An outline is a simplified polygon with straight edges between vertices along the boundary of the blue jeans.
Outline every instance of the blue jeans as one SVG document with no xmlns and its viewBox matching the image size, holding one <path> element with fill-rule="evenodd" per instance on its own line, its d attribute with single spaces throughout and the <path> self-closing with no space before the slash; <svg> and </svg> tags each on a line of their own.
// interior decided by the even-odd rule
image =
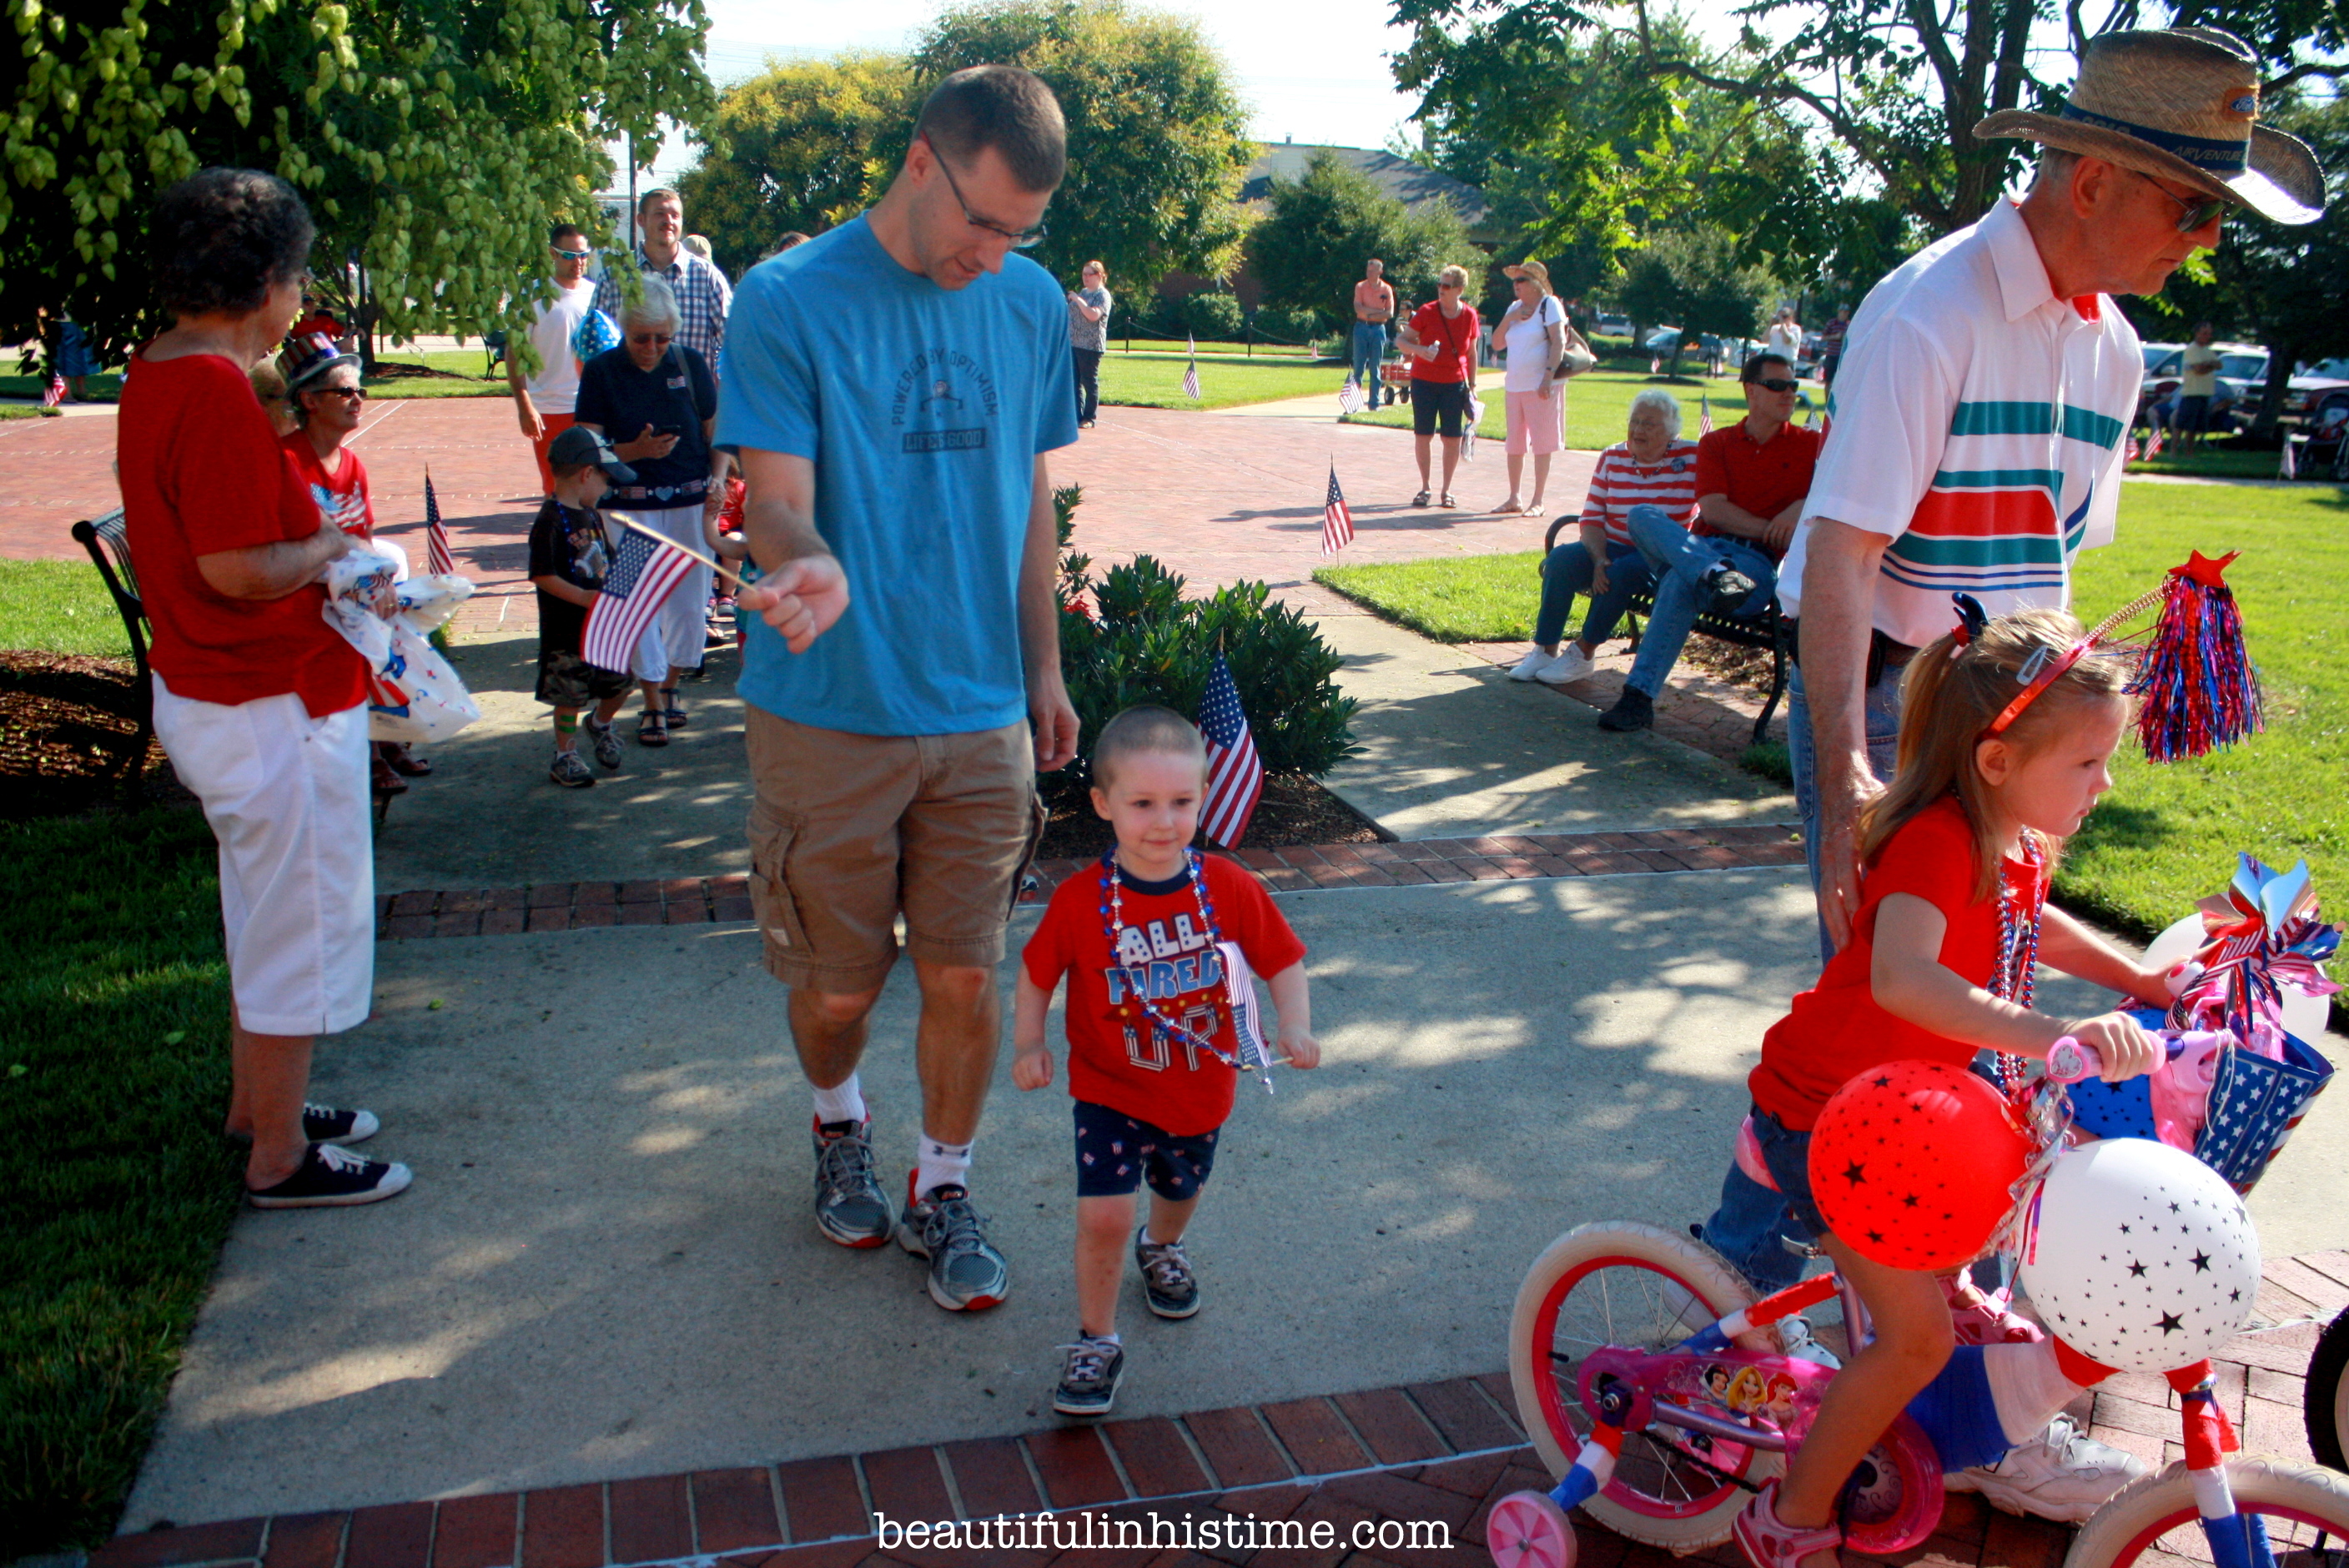
<svg viewBox="0 0 2349 1568">
<path fill-rule="evenodd" d="M 1768 606 L 1775 590 L 1776 568 L 1764 551 L 1746 540 L 1723 536 L 1695 537 L 1660 507 L 1638 506 L 1630 510 L 1628 523 L 1632 542 L 1654 573 L 1653 609 L 1626 684 L 1652 698 L 1659 696 L 1699 613 L 1702 577 L 1724 563 L 1754 581 L 1757 589 L 1735 609 L 1740 616 L 1757 614 Z"/>
<path fill-rule="evenodd" d="M 1756 1286 L 1765 1292 L 1795 1282 L 1801 1273 L 1801 1260 L 1785 1252 L 1777 1238 L 1799 1229 L 1783 1195 L 1760 1186 L 1733 1163 L 1723 1183 L 1720 1206 L 1702 1226 L 1704 1241 L 1745 1273 Z M 1802 819 L 1808 870 L 1814 890 L 1818 884 L 1818 805 L 1816 779 L 1816 752 L 1802 673 L 1798 665 L 1789 675 L 1788 743 L 1797 808 Z M 1865 690 L 1864 720 L 1869 768 L 1877 779 L 1889 782 L 1893 777 L 1899 720 L 1901 670 L 1887 670 L 1877 685 Z M 1816 931 L 1823 965 L 1833 953 L 1822 921 Z"/>
<path fill-rule="evenodd" d="M 1387 339 L 1385 325 L 1356 322 L 1352 337 L 1352 366 L 1348 380 L 1362 382 L 1366 387 L 1369 408 L 1378 407 L 1382 387 L 1381 374 Z"/>
<path fill-rule="evenodd" d="M 1590 593 L 1594 573 L 1593 561 L 1579 539 L 1557 546 L 1547 558 L 1533 642 L 1541 646 L 1552 646 L 1561 641 L 1575 594 Z M 1630 598 L 1648 585 L 1651 576 L 1647 562 L 1631 545 L 1607 542 L 1608 593 L 1591 598 L 1580 642 L 1594 647 L 1610 636 L 1625 612 Z"/>
</svg>

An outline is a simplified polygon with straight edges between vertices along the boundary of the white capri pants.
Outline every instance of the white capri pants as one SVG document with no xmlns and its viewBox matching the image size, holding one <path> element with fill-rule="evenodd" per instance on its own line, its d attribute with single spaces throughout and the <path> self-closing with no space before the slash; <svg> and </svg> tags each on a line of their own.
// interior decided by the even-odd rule
<svg viewBox="0 0 2349 1568">
<path fill-rule="evenodd" d="M 233 993 L 240 1023 L 252 1033 L 298 1037 L 339 1032 L 363 1023 L 370 1010 L 375 933 L 367 708 L 362 705 L 313 719 L 297 694 L 284 694 L 230 707 L 178 696 L 158 676 L 153 678 L 155 729 L 180 779 L 199 799 L 218 841 L 222 907 Z"/>
<path fill-rule="evenodd" d="M 710 568 L 697 562 L 680 579 L 652 622 L 649 636 L 668 667 L 690 668 L 702 665 L 707 641 L 707 614 L 712 581 Z M 698 501 L 689 506 L 655 510 L 615 509 L 640 524 L 688 549 L 698 556 L 708 554 L 703 534 L 704 505 Z M 666 680 L 666 667 L 648 677 L 641 665 L 636 672 L 640 678 Z"/>
</svg>

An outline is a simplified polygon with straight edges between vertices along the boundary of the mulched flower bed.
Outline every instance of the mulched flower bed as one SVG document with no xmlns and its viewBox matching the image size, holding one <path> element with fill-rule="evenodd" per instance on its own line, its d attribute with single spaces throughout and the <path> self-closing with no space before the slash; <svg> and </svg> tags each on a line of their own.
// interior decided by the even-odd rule
<svg viewBox="0 0 2349 1568">
<path fill-rule="evenodd" d="M 1261 799 L 1253 814 L 1241 847 L 1262 848 L 1378 841 L 1381 837 L 1374 824 L 1312 780 L 1299 775 L 1268 775 Z M 1095 859 L 1115 841 L 1109 824 L 1094 814 L 1088 799 L 1081 798 L 1076 803 L 1054 805 L 1037 859 Z"/>
<path fill-rule="evenodd" d="M 119 798 L 119 769 L 137 727 L 129 711 L 135 667 L 125 659 L 0 650 L 0 820 L 76 813 Z M 191 800 L 171 774 L 160 745 L 150 740 L 140 771 L 140 795 L 149 802 Z"/>
</svg>

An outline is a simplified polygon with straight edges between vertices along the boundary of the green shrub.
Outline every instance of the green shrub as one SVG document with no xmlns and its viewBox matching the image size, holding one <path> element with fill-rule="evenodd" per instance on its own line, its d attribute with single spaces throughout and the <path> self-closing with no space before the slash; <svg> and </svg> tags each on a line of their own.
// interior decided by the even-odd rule
<svg viewBox="0 0 2349 1568">
<path fill-rule="evenodd" d="M 1201 293 L 1190 295 L 1180 302 L 1179 315 L 1182 328 L 1198 339 L 1217 342 L 1231 342 L 1240 338 L 1244 325 L 1242 311 L 1237 299 L 1227 294 Z"/>
<path fill-rule="evenodd" d="M 1258 335 L 1285 343 L 1309 344 L 1314 337 L 1327 330 L 1319 314 L 1311 310 L 1273 306 L 1258 309 L 1254 319 Z"/>
<path fill-rule="evenodd" d="M 1185 580 L 1146 555 L 1093 580 L 1083 558 L 1063 554 L 1061 628 L 1063 675 L 1081 724 L 1079 761 L 1040 781 L 1049 795 L 1064 799 L 1090 788 L 1086 761 L 1102 727 L 1119 711 L 1141 704 L 1158 704 L 1196 717 L 1218 647 L 1226 655 L 1258 756 L 1268 772 L 1320 776 L 1353 749 L 1349 728 L 1357 702 L 1339 693 L 1331 678 L 1342 661 L 1297 610 L 1270 602 L 1265 583 L 1233 583 L 1206 599 L 1185 598 Z M 1064 490 L 1055 497 L 1066 516 L 1078 500 Z M 1088 614 L 1077 594 L 1090 593 L 1095 609 Z"/>
</svg>

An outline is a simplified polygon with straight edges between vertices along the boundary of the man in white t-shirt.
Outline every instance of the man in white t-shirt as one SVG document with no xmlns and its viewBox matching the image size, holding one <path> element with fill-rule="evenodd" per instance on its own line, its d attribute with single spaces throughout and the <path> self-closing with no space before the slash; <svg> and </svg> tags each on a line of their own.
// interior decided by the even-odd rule
<svg viewBox="0 0 2349 1568">
<path fill-rule="evenodd" d="M 533 444 L 544 493 L 551 494 L 554 484 L 546 454 L 554 438 L 572 424 L 581 367 L 571 347 L 576 329 L 593 305 L 595 285 L 585 276 L 592 253 L 584 233 L 575 224 L 557 224 L 550 233 L 554 288 L 552 297 L 542 304 L 529 335 L 539 363 L 538 371 L 525 378 L 520 356 L 510 349 L 506 359 L 521 430 Z"/>
</svg>

